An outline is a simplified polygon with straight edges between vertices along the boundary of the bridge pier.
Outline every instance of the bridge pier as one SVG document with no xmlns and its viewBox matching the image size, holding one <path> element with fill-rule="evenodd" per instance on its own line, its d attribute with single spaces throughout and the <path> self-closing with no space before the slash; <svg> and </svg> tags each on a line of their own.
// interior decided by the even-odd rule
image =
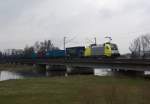
<svg viewBox="0 0 150 104">
<path fill-rule="evenodd" d="M 44 75 L 46 74 L 46 65 L 44 64 L 33 64 L 33 68 L 34 66 L 36 70 L 34 71 L 41 74 Z"/>
</svg>

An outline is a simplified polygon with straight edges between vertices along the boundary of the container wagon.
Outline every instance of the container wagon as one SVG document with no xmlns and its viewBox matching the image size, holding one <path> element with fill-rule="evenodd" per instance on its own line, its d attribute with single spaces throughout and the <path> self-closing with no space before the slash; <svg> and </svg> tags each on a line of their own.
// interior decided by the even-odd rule
<svg viewBox="0 0 150 104">
<path fill-rule="evenodd" d="M 80 58 L 84 56 L 85 47 L 84 46 L 80 46 L 78 47 L 72 47 L 66 48 L 66 57 L 75 57 L 79 58 L 80 56 Z"/>
<path fill-rule="evenodd" d="M 52 50 L 47 52 L 46 53 L 46 58 L 58 58 L 61 57 L 59 58 L 65 57 L 65 51 L 63 50 Z"/>
</svg>

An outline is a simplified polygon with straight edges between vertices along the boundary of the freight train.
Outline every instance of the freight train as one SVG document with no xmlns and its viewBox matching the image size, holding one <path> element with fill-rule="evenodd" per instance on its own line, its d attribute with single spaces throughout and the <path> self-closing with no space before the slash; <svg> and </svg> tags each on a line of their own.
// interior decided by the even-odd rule
<svg viewBox="0 0 150 104">
<path fill-rule="evenodd" d="M 43 58 L 41 59 L 48 58 L 46 59 L 51 58 L 68 58 L 66 59 L 71 58 L 112 58 L 120 56 L 117 45 L 113 43 L 107 42 L 103 44 L 93 44 L 87 47 L 81 46 L 73 47 L 69 47 L 64 50 L 54 50 L 44 51 L 36 53 L 34 51 L 26 54 L 26 53 L 19 54 L 13 55 L 4 56 L 3 58 L 8 58 L 8 59 L 12 58 L 12 59 L 16 58 L 23 59 L 34 59 Z"/>
<path fill-rule="evenodd" d="M 91 58 L 97 58 L 101 57 L 105 58 L 108 57 L 113 58 L 111 57 L 116 57 L 120 56 L 120 55 L 117 45 L 113 43 L 107 42 L 107 43 L 96 45 L 98 44 L 93 44 L 87 47 L 81 46 L 75 47 L 71 47 L 67 48 L 64 50 L 55 50 L 47 51 L 44 56 L 36 57 L 39 58 L 64 58 L 64 57 L 69 58 L 83 58 L 85 57 L 88 58 L 86 57 Z M 33 55 L 35 59 L 35 57 L 37 55 Z"/>
</svg>

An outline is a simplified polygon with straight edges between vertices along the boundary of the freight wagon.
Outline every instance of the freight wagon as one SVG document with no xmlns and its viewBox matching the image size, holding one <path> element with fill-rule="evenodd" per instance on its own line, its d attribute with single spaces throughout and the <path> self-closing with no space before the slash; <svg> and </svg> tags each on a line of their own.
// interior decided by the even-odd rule
<svg viewBox="0 0 150 104">
<path fill-rule="evenodd" d="M 59 58 L 65 57 L 65 51 L 63 50 L 52 50 L 47 52 L 46 53 L 46 58 L 58 58 L 61 57 Z"/>
<path fill-rule="evenodd" d="M 80 46 L 78 47 L 72 47 L 66 48 L 66 57 L 79 57 L 77 58 L 82 57 L 84 56 L 85 47 L 84 46 Z"/>
</svg>

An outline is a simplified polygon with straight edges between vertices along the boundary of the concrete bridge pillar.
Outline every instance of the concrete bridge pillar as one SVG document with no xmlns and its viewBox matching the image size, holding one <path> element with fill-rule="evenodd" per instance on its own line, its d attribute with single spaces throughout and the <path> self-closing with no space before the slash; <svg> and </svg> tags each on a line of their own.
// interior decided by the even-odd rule
<svg viewBox="0 0 150 104">
<path fill-rule="evenodd" d="M 72 66 L 68 65 L 66 66 L 67 68 L 66 73 L 68 74 L 72 72 L 74 70 Z"/>
<path fill-rule="evenodd" d="M 46 76 L 49 76 L 50 74 L 50 70 L 52 70 L 52 65 L 46 65 Z"/>
<path fill-rule="evenodd" d="M 46 73 L 46 65 L 44 64 L 33 64 L 33 67 L 35 67 L 35 71 L 38 73 L 45 75 Z"/>
</svg>

